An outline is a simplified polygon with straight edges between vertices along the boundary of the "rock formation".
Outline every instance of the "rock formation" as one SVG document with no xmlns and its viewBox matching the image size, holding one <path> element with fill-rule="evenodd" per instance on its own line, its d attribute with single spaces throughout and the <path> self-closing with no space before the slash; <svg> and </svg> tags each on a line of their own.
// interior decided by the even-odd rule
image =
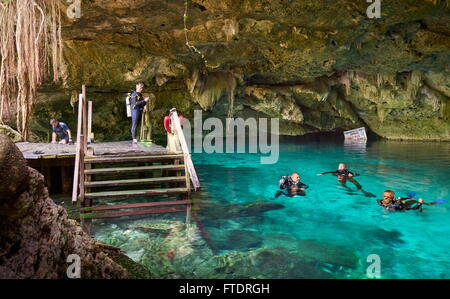
<svg viewBox="0 0 450 299">
<path fill-rule="evenodd" d="M 67 262 L 68 257 L 73 254 L 78 255 L 81 263 L 80 274 L 81 278 L 125 278 L 129 276 L 127 271 L 107 256 L 97 244 L 96 240 L 85 233 L 76 221 L 68 219 L 64 208 L 55 204 L 49 197 L 48 192 L 44 185 L 43 176 L 33 169 L 26 166 L 26 161 L 17 147 L 4 135 L 0 135 L 0 278 L 67 278 L 67 269 L 74 261 Z"/>
<path fill-rule="evenodd" d="M 431 0 L 423 1 L 408 0 L 386 1 L 382 3 L 381 18 L 368 18 L 366 11 L 370 4 L 365 1 L 339 0 L 310 1 L 188 0 L 186 30 L 188 41 L 198 52 L 187 48 L 183 18 L 186 1 L 158 1 L 140 0 L 128 1 L 94 0 L 82 2 L 80 19 L 64 19 L 63 30 L 65 66 L 62 86 L 42 88 L 37 101 L 33 126 L 37 138 L 45 138 L 44 132 L 49 116 L 62 117 L 74 127 L 75 117 L 69 103 L 72 91 L 80 89 L 81 84 L 87 84 L 90 99 L 94 101 L 94 131 L 99 139 L 119 139 L 128 136 L 129 121 L 125 115 L 124 95 L 138 81 L 143 81 L 156 96 L 152 114 L 154 132 L 163 132 L 161 117 L 174 105 L 189 118 L 194 109 L 211 110 L 211 115 L 225 117 L 229 113 L 230 91 L 234 94 L 234 116 L 281 117 L 281 135 L 302 135 L 307 133 L 337 131 L 364 126 L 381 136 L 394 139 L 429 140 L 450 140 L 449 126 L 450 108 L 449 72 L 450 50 L 450 16 L 448 2 Z M 198 80 L 192 80 L 195 73 Z"/>
</svg>

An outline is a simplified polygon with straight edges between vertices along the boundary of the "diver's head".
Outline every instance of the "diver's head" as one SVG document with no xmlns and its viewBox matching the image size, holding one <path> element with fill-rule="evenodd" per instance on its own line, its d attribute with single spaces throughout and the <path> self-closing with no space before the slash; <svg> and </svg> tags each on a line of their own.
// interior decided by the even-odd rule
<svg viewBox="0 0 450 299">
<path fill-rule="evenodd" d="M 299 181 L 300 181 L 300 176 L 297 172 L 293 172 L 290 177 L 291 177 L 291 180 L 296 183 Z"/>
<path fill-rule="evenodd" d="M 339 163 L 338 168 L 339 170 L 343 170 L 347 169 L 347 167 L 345 163 Z"/>
<path fill-rule="evenodd" d="M 382 202 L 385 206 L 386 205 L 392 202 L 394 198 L 395 194 L 394 191 L 390 190 L 387 190 L 383 192 L 383 197 Z"/>
</svg>

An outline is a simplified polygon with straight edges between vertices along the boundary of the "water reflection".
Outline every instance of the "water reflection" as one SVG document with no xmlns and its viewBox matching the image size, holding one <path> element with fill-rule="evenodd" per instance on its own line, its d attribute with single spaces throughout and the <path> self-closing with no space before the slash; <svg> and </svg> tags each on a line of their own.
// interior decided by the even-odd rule
<svg viewBox="0 0 450 299">
<path fill-rule="evenodd" d="M 359 153 L 363 154 L 366 153 L 367 143 L 363 141 L 357 141 L 345 140 L 344 143 L 344 149 L 346 152 L 353 153 Z"/>
</svg>

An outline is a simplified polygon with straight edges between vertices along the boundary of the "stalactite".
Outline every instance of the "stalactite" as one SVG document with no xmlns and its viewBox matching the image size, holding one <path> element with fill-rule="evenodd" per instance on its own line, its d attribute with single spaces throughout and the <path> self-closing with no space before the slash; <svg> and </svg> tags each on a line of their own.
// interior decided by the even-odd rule
<svg viewBox="0 0 450 299">
<path fill-rule="evenodd" d="M 422 75 L 420 71 L 414 71 L 410 73 L 409 81 L 408 79 L 407 82 L 407 91 L 410 98 L 416 98 L 417 94 L 420 89 L 420 88 L 422 85 Z"/>
<path fill-rule="evenodd" d="M 339 81 L 345 88 L 346 95 L 350 95 L 351 91 L 351 83 L 354 76 L 354 72 L 352 71 L 346 71 L 339 77 Z"/>
<path fill-rule="evenodd" d="M 0 94 L 0 122 L 13 117 L 10 104 L 14 103 L 16 108 L 16 126 L 26 141 L 29 136 L 29 122 L 34 99 L 37 89 L 44 81 L 48 71 L 52 69 L 52 78 L 56 83 L 59 79 L 62 62 L 61 23 L 60 16 L 60 3 L 56 0 L 32 0 L 28 1 L 18 0 L 0 0 Z"/>
<path fill-rule="evenodd" d="M 432 3 L 435 5 L 445 4 L 446 7 L 450 7 L 450 0 L 425 0 Z"/>
<path fill-rule="evenodd" d="M 378 105 L 377 108 L 377 115 L 380 122 L 383 123 L 386 115 L 387 113 L 386 109 L 381 105 Z"/>
<path fill-rule="evenodd" d="M 233 117 L 234 111 L 234 93 L 237 86 L 237 81 L 235 76 L 231 73 L 222 71 L 214 72 L 210 72 L 206 74 L 202 74 L 196 69 L 192 74 L 191 78 L 186 79 L 186 83 L 189 91 L 194 101 L 200 104 L 201 107 L 206 110 L 212 109 L 215 105 L 217 101 L 221 96 L 224 90 L 227 90 L 229 108 L 228 113 L 229 118 Z"/>
</svg>

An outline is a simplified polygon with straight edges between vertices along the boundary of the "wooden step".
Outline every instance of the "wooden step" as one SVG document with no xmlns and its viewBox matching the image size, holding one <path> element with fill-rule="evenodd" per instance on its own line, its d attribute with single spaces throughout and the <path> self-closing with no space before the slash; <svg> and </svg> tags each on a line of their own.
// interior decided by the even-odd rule
<svg viewBox="0 0 450 299">
<path fill-rule="evenodd" d="M 83 212 L 101 211 L 108 210 L 126 209 L 130 209 L 148 207 L 168 206 L 179 205 L 186 205 L 190 203 L 192 201 L 188 200 L 172 200 L 174 201 L 154 202 L 139 203 L 125 204 L 113 205 L 109 205 L 90 207 L 81 208 L 80 211 Z"/>
<path fill-rule="evenodd" d="M 180 154 L 170 154 L 166 155 L 156 155 L 134 156 L 104 156 L 106 157 L 100 156 L 86 156 L 84 162 L 85 164 L 104 163 L 113 163 L 136 162 L 151 162 L 164 161 L 173 160 L 177 159 L 182 160 L 184 159 L 184 155 Z"/>
<path fill-rule="evenodd" d="M 87 219 L 93 219 L 121 217 L 126 216 L 130 216 L 150 214 L 176 213 L 177 212 L 187 212 L 187 206 L 178 206 L 176 207 L 154 208 L 153 209 L 141 210 L 125 211 L 95 212 L 83 214 L 80 214 L 80 218 Z"/>
<path fill-rule="evenodd" d="M 173 194 L 180 194 L 189 192 L 187 188 L 168 188 L 164 189 L 157 189 L 135 190 L 113 191 L 99 192 L 95 192 L 85 193 L 85 198 L 88 199 L 111 198 L 127 198 L 131 197 L 150 196 L 160 195 Z"/>
<path fill-rule="evenodd" d="M 182 165 L 157 165 L 153 166 L 137 166 L 127 167 L 111 168 L 107 168 L 85 169 L 84 174 L 88 175 L 99 174 L 120 173 L 141 172 L 159 170 L 184 170 L 186 166 Z"/>
<path fill-rule="evenodd" d="M 151 178 L 135 179 L 117 180 L 101 181 L 97 181 L 85 182 L 85 187 L 88 188 L 96 187 L 119 186 L 140 185 L 171 182 L 186 182 L 186 176 L 172 176 L 170 177 L 161 177 Z"/>
</svg>

